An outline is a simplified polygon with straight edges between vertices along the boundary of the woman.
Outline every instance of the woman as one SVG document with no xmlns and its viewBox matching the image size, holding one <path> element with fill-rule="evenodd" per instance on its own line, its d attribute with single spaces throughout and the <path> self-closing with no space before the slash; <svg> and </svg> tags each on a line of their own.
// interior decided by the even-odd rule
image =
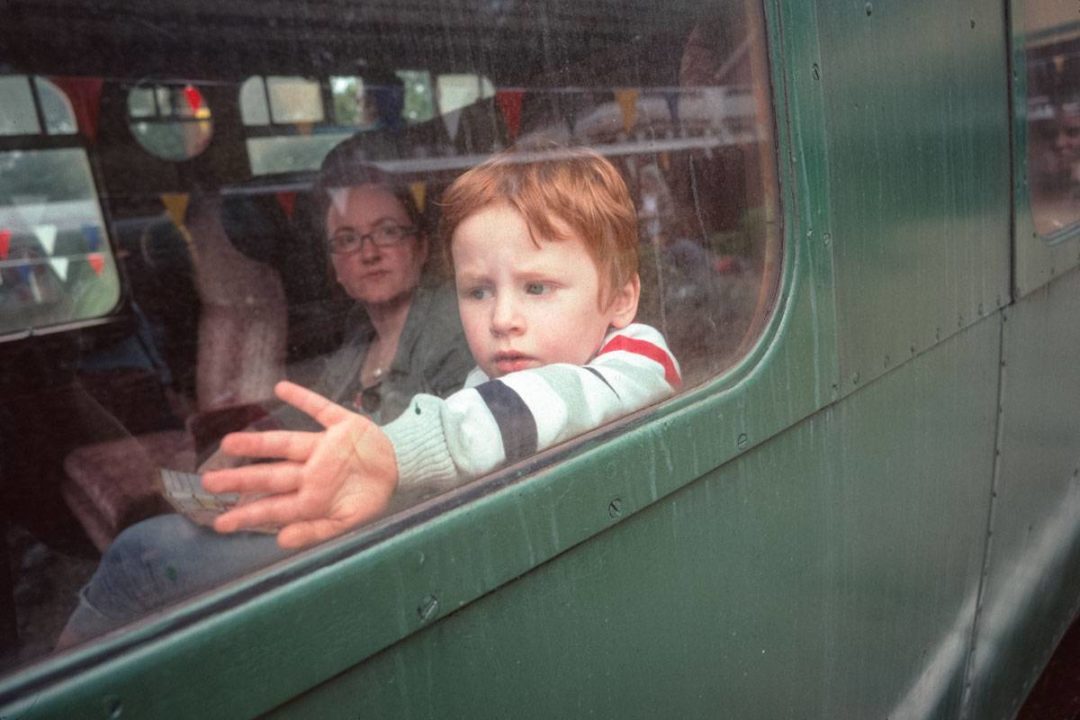
<svg viewBox="0 0 1080 720">
<path fill-rule="evenodd" d="M 344 346 L 329 359 L 324 373 L 315 387 L 319 392 L 372 417 L 378 423 L 388 422 L 401 414 L 418 391 L 445 396 L 460 388 L 473 363 L 462 331 L 452 290 L 427 268 L 431 247 L 408 188 L 395 187 L 380 170 L 354 162 L 354 147 L 346 141 L 325 159 L 315 191 L 317 217 L 321 218 L 334 275 L 347 294 L 358 302 Z M 247 534 L 223 537 L 176 514 L 151 518 L 122 532 L 106 552 L 93 578 L 80 594 L 79 603 L 58 641 L 58 648 L 81 642 L 285 556 L 271 535 Z M 282 409 L 273 415 L 276 424 L 299 430 L 307 424 L 298 412 Z M 216 454 L 202 467 L 219 466 L 230 459 Z"/>
</svg>

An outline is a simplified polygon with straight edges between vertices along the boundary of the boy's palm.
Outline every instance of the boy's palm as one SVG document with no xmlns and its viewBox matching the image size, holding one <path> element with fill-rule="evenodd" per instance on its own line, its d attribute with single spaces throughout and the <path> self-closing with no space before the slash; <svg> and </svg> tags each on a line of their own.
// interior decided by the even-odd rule
<svg viewBox="0 0 1080 720">
<path fill-rule="evenodd" d="M 279 398 L 316 419 L 325 429 L 318 432 L 278 431 L 230 434 L 222 441 L 222 449 L 229 454 L 276 461 L 204 474 L 203 484 L 210 492 L 236 492 L 263 496 L 240 505 L 216 519 L 214 529 L 224 533 L 263 526 L 279 526 L 278 543 L 285 548 L 297 548 L 331 538 L 378 516 L 385 510 L 396 488 L 398 472 L 393 447 L 384 433 L 369 420 L 293 383 L 282 382 L 274 389 Z"/>
</svg>

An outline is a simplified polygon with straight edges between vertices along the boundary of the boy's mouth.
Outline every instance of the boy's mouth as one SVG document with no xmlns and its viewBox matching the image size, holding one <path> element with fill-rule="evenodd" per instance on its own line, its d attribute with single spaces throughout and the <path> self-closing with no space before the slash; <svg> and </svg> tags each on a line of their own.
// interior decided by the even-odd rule
<svg viewBox="0 0 1080 720">
<path fill-rule="evenodd" d="M 512 351 L 496 353 L 493 358 L 496 367 L 501 375 L 537 366 L 537 363 L 534 358 L 518 352 Z"/>
</svg>

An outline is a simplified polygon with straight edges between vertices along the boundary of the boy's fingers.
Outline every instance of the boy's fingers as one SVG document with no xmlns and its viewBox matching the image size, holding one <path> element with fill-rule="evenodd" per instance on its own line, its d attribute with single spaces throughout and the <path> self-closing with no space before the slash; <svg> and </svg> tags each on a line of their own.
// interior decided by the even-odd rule
<svg viewBox="0 0 1080 720">
<path fill-rule="evenodd" d="M 209 472 L 203 476 L 203 486 L 207 491 L 217 493 L 229 492 L 278 494 L 295 491 L 298 487 L 301 473 L 301 466 L 290 462 L 277 462 L 260 464 Z"/>
<path fill-rule="evenodd" d="M 281 381 L 275 387 L 275 392 L 280 399 L 310 416 L 325 427 L 329 426 L 346 419 L 351 416 L 350 412 L 344 408 L 319 394 L 288 381 Z"/>
<path fill-rule="evenodd" d="M 315 433 L 292 431 L 266 431 L 262 432 L 244 432 L 227 434 L 221 443 L 221 449 L 229 455 L 255 458 L 284 459 L 302 462 L 306 460 L 315 448 L 317 437 Z"/>
<path fill-rule="evenodd" d="M 214 530 L 223 533 L 229 533 L 250 528 L 270 526 L 284 526 L 301 519 L 296 509 L 296 497 L 292 494 L 285 494 L 266 497 L 238 506 L 216 518 L 214 522 Z"/>
</svg>

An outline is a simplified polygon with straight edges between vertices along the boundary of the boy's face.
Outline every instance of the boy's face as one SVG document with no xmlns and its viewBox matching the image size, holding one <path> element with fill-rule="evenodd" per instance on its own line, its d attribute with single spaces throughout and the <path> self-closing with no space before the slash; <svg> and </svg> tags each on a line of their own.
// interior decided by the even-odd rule
<svg viewBox="0 0 1080 720">
<path fill-rule="evenodd" d="M 451 244 L 460 313 L 468 344 L 476 362 L 489 377 L 496 378 L 515 371 L 556 363 L 586 364 L 595 355 L 609 327 L 623 328 L 634 319 L 640 286 L 636 276 L 602 308 L 600 275 L 581 238 L 568 230 L 565 241 L 539 237 L 539 248 L 530 238 L 528 226 L 520 214 L 508 204 L 496 204 L 484 208 L 465 219 L 454 232 Z"/>
</svg>

